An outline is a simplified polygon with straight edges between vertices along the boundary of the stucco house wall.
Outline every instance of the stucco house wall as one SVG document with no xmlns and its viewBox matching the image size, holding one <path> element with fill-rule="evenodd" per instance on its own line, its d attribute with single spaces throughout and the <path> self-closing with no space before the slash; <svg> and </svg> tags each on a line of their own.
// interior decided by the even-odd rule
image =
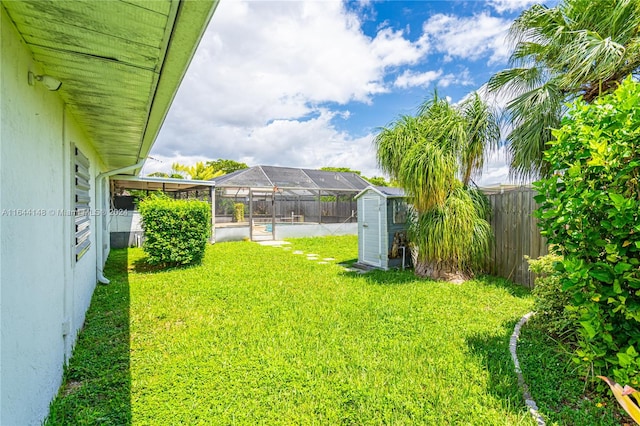
<svg viewBox="0 0 640 426">
<path fill-rule="evenodd" d="M 75 144 L 90 160 L 91 188 L 91 211 L 97 211 L 96 199 L 95 176 L 101 171 L 101 162 L 57 93 L 47 90 L 42 84 L 28 85 L 27 71 L 39 72 L 29 50 L 1 6 L 1 55 L 0 74 L 1 94 L 0 151 L 0 298 L 1 316 L 0 424 L 15 425 L 37 424 L 47 415 L 49 402 L 60 387 L 64 362 L 70 355 L 79 329 L 82 325 L 96 283 L 97 237 L 96 215 L 91 217 L 91 248 L 76 264 L 73 248 L 74 238 L 73 217 L 65 213 L 73 210 L 72 194 L 73 186 L 71 166 L 72 162 L 71 143 Z"/>
<path fill-rule="evenodd" d="M 0 385 L 0 425 L 40 425 L 62 381 L 64 365 L 70 357 L 97 281 L 107 282 L 101 271 L 109 251 L 109 176 L 121 173 L 136 174 L 143 165 L 200 40 L 217 5 L 217 0 L 148 2 L 142 7 L 136 2 L 92 2 L 90 8 L 83 2 L 61 0 L 53 2 L 0 2 Z M 90 212 L 88 217 L 75 218 L 76 208 Z M 61 80 L 63 86 L 51 85 L 52 80 Z"/>
</svg>

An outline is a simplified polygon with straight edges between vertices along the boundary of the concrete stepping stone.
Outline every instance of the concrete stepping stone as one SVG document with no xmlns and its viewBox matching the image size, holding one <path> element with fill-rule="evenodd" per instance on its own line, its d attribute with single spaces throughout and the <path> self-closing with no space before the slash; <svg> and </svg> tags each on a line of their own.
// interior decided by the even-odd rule
<svg viewBox="0 0 640 426">
<path fill-rule="evenodd" d="M 257 243 L 264 246 L 268 246 L 281 247 L 284 245 L 288 245 L 292 243 L 284 241 L 276 240 L 270 240 L 268 241 L 261 241 Z"/>
<path fill-rule="evenodd" d="M 304 252 L 299 250 L 296 250 L 291 253 L 299 255 L 304 254 Z"/>
</svg>

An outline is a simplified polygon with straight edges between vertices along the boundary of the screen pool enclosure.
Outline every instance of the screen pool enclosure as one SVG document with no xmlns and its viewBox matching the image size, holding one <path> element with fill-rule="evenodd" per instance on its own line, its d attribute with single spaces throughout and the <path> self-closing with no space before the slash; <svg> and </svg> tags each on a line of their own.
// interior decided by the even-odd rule
<svg viewBox="0 0 640 426">
<path fill-rule="evenodd" d="M 370 184 L 356 173 L 269 166 L 257 166 L 241 170 L 215 179 L 215 241 L 223 241 L 247 239 L 254 240 L 267 240 L 306 236 L 349 234 L 357 234 L 357 204 L 354 197 Z"/>
</svg>

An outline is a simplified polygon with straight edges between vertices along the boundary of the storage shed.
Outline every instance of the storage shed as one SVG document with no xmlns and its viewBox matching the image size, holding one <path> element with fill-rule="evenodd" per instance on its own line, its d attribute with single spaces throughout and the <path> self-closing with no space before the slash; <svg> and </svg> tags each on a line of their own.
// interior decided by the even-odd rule
<svg viewBox="0 0 640 426">
<path fill-rule="evenodd" d="M 358 225 L 358 263 L 386 270 L 393 268 L 405 267 L 409 265 L 411 257 L 407 243 L 406 233 L 408 214 L 408 208 L 404 191 L 400 188 L 369 186 L 357 195 Z"/>
</svg>

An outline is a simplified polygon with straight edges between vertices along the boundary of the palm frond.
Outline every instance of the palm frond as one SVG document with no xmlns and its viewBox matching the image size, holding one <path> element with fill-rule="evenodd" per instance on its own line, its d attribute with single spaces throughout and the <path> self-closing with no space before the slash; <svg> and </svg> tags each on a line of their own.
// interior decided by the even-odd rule
<svg viewBox="0 0 640 426">
<path fill-rule="evenodd" d="M 514 99 L 507 107 L 512 119 L 513 129 L 507 138 L 509 144 L 510 170 L 511 177 L 524 181 L 544 175 L 548 172 L 548 167 L 543 158 L 543 153 L 546 148 L 546 144 L 553 138 L 551 130 L 559 127 L 563 111 L 562 102 L 564 95 L 553 81 L 549 82 Z"/>
<path fill-rule="evenodd" d="M 513 96 L 517 96 L 529 91 L 540 85 L 544 82 L 544 75 L 542 70 L 537 67 L 522 67 L 503 70 L 493 75 L 488 81 L 487 86 L 490 92 L 502 92 Z"/>
<path fill-rule="evenodd" d="M 418 118 L 410 116 L 402 116 L 389 126 L 381 129 L 373 141 L 376 152 L 377 161 L 382 170 L 388 174 L 392 179 L 397 180 L 400 167 L 405 152 L 409 150 L 424 137 Z"/>
<path fill-rule="evenodd" d="M 427 143 L 415 145 L 409 151 L 404 153 L 404 158 L 402 162 L 398 177 L 398 181 L 411 197 L 414 205 L 420 211 L 424 211 L 435 205 L 443 203 L 455 180 L 457 169 L 457 162 L 455 156 L 433 143 Z"/>
<path fill-rule="evenodd" d="M 500 128 L 496 112 L 491 109 L 487 104 L 483 102 L 478 93 L 474 92 L 470 98 L 461 105 L 461 113 L 464 120 L 465 141 L 461 151 L 462 182 L 464 186 L 467 186 L 473 173 L 477 174 L 481 173 L 484 165 L 485 158 L 489 152 L 497 149 L 500 139 Z"/>
<path fill-rule="evenodd" d="M 636 0 L 560 0 L 557 6 L 550 8 L 536 4 L 522 12 L 512 25 L 509 32 L 509 38 L 514 47 L 510 60 L 511 68 L 499 72 L 490 78 L 487 86 L 489 90 L 498 94 L 505 94 L 512 98 L 505 115 L 513 119 L 513 130 L 507 138 L 510 148 L 511 166 L 510 175 L 521 179 L 533 177 L 546 173 L 546 166 L 543 159 L 546 143 L 551 139 L 550 128 L 557 126 L 564 109 L 563 105 L 572 98 L 581 95 L 588 102 L 613 89 L 629 74 L 637 74 L 640 70 L 640 2 Z"/>
<path fill-rule="evenodd" d="M 558 82 L 562 86 L 577 91 L 587 81 L 600 81 L 607 80 L 619 67 L 624 57 L 625 47 L 613 41 L 610 37 L 604 38 L 592 31 L 583 30 L 577 32 L 573 42 L 567 45 L 566 54 L 563 59 L 557 66 L 565 72 L 559 74 Z"/>
</svg>

